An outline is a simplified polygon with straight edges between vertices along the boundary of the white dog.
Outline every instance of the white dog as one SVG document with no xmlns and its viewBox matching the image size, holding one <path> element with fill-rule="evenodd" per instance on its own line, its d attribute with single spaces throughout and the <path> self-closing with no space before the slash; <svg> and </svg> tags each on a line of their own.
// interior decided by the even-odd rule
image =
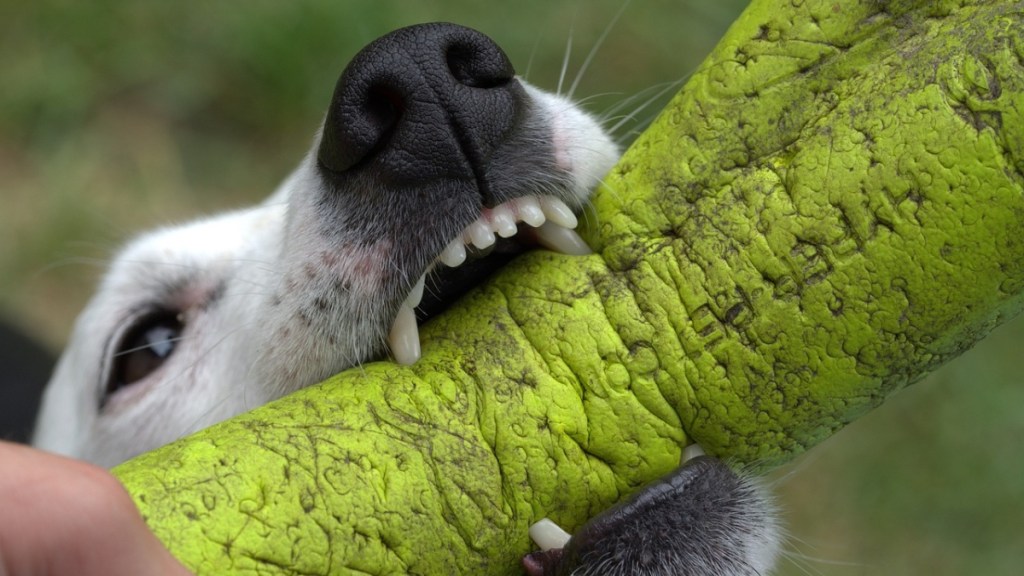
<svg viewBox="0 0 1024 576">
<path fill-rule="evenodd" d="M 618 149 L 596 121 L 567 100 L 532 87 L 516 78 L 506 56 L 484 35 L 454 25 L 424 25 L 403 29 L 377 40 L 357 55 L 338 82 L 328 113 L 308 156 L 267 201 L 255 207 L 144 235 L 123 249 L 80 319 L 45 394 L 34 440 L 38 447 L 109 466 L 321 380 L 348 367 L 391 353 L 397 362 L 414 363 L 420 354 L 415 310 L 429 281 L 444 285 L 445 272 L 492 250 L 503 253 L 518 232 L 551 249 L 582 254 L 588 249 L 572 229 L 592 189 L 617 159 Z"/>
<path fill-rule="evenodd" d="M 308 156 L 268 200 L 256 207 L 146 234 L 123 249 L 80 319 L 46 392 L 34 440 L 42 448 L 109 466 L 321 380 L 348 367 L 382 356 L 388 348 L 398 362 L 413 363 L 419 354 L 415 309 L 423 292 L 425 277 L 442 268 L 456 267 L 525 227 L 546 246 L 570 252 L 587 249 L 573 231 L 577 212 L 619 153 L 597 122 L 571 103 L 518 81 L 503 53 L 484 36 L 456 27 L 418 28 L 380 39 L 358 55 L 340 79 L 329 112 Z M 410 55 L 403 43 L 433 47 Z"/>
</svg>

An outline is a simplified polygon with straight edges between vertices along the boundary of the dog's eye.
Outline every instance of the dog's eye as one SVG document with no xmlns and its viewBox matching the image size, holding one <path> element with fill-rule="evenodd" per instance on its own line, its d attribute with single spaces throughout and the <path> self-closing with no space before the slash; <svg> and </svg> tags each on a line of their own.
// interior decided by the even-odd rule
<svg viewBox="0 0 1024 576">
<path fill-rule="evenodd" d="M 167 311 L 142 316 L 129 328 L 121 340 L 113 358 L 113 365 L 105 392 L 108 397 L 115 392 L 142 379 L 160 367 L 174 351 L 181 335 L 183 324 L 178 313 Z"/>
</svg>

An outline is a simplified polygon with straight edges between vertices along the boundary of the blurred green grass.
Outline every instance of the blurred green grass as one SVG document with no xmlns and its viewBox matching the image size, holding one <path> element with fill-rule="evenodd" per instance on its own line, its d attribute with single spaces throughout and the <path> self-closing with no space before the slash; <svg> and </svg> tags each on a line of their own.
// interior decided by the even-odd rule
<svg viewBox="0 0 1024 576">
<path fill-rule="evenodd" d="M 353 2 L 254 0 L 243 5 L 190 1 L 171 3 L 100 0 L 85 2 L 49 0 L 0 4 L 0 65 L 5 81 L 0 93 L 0 180 L 6 200 L 0 226 L 0 304 L 54 347 L 62 344 L 69 317 L 82 306 L 83 291 L 65 291 L 97 275 L 96 265 L 133 231 L 256 200 L 270 192 L 304 153 L 344 65 L 359 48 L 386 31 L 416 22 L 447 19 L 485 30 L 507 50 L 518 69 L 539 85 L 556 87 L 569 32 L 574 36 L 570 79 L 622 4 L 618 1 L 481 3 L 465 0 L 402 2 L 391 0 Z M 635 2 L 599 51 L 599 62 L 584 77 L 577 94 L 595 97 L 589 104 L 599 111 L 647 88 L 679 79 L 694 68 L 729 23 L 742 2 L 732 0 L 713 10 L 701 3 Z"/>
<path fill-rule="evenodd" d="M 361 46 L 390 29 L 420 21 L 449 20 L 475 27 L 494 37 L 532 82 L 550 89 L 557 85 L 568 36 L 573 35 L 570 78 L 624 2 L 612 1 L 482 3 L 468 0 L 308 2 L 253 0 L 243 3 L 46 0 L 0 4 L 0 199 L 0 312 L 57 350 L 111 251 L 135 231 L 258 200 L 271 191 L 305 151 L 343 65 Z M 905 391 L 780 473 L 778 485 L 799 559 L 787 562 L 780 574 L 858 575 L 863 574 L 1018 574 L 1024 563 L 1024 395 L 1017 359 L 1024 336 L 1024 322 L 1017 320 L 922 384 Z M 576 93 L 599 114 L 632 95 L 686 76 L 711 48 L 746 2 L 633 0 L 598 52 Z"/>
</svg>

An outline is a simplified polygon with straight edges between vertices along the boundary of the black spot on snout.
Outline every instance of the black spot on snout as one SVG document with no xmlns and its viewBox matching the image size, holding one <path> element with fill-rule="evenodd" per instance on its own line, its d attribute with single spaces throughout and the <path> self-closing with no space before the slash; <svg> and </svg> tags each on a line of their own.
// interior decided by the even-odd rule
<svg viewBox="0 0 1024 576">
<path fill-rule="evenodd" d="M 330 179 L 343 181 L 360 172 L 379 188 L 421 191 L 426 184 L 449 191 L 462 185 L 471 186 L 486 197 L 489 186 L 485 173 L 488 162 L 515 127 L 527 99 L 521 86 L 514 79 L 514 69 L 506 56 L 494 42 L 479 32 L 453 24 L 437 23 L 402 28 L 371 43 L 358 54 L 340 77 L 326 118 L 322 140 L 317 153 L 318 164 Z"/>
</svg>

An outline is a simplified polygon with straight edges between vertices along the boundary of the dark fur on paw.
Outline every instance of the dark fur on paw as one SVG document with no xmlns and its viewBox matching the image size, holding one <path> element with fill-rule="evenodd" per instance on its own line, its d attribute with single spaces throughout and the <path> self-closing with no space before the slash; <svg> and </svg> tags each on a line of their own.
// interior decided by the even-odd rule
<svg viewBox="0 0 1024 576">
<path fill-rule="evenodd" d="M 781 539 L 773 505 L 764 490 L 757 482 L 736 473 L 721 461 L 707 456 L 700 456 L 690 460 L 662 479 L 646 487 L 629 499 L 592 519 L 576 532 L 563 548 L 536 552 L 523 558 L 523 565 L 530 576 L 646 575 L 747 576 L 767 574 L 774 565 Z"/>
</svg>

